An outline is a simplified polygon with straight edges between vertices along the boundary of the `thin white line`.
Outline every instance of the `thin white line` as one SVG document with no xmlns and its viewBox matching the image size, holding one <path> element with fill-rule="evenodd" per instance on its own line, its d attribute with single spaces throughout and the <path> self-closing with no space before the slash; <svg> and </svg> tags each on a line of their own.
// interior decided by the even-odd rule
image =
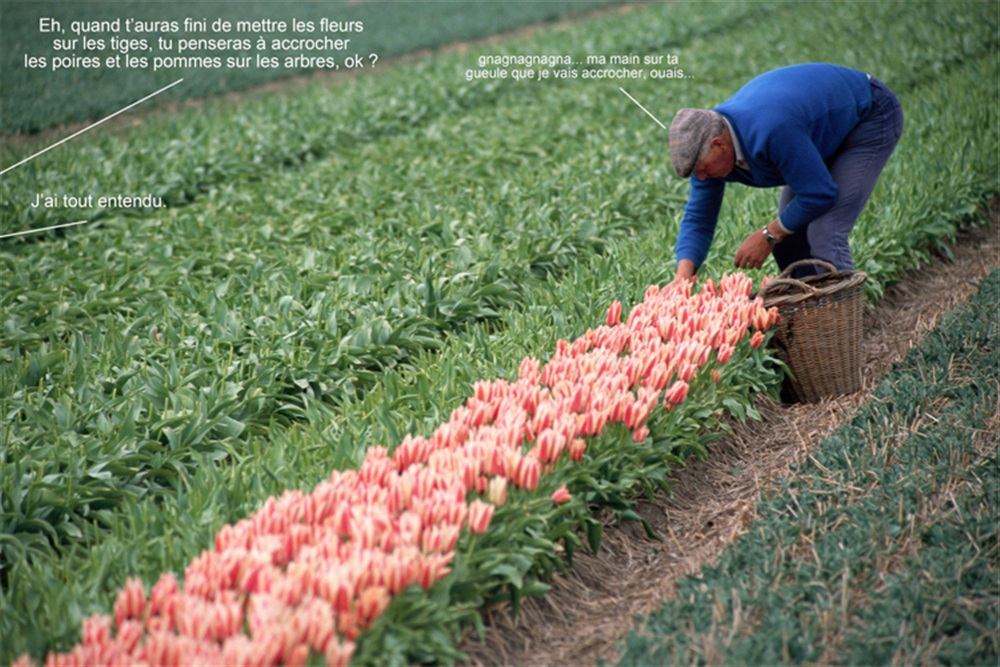
<svg viewBox="0 0 1000 667">
<path fill-rule="evenodd" d="M 641 104 L 626 91 L 620 87 L 619 90 L 623 93 L 656 122 L 662 129 L 667 129 L 665 125 L 650 112 Z"/>
<path fill-rule="evenodd" d="M 76 222 L 60 224 L 48 227 L 4 234 L 0 235 L 0 239 L 1 239 L 35 233 L 39 233 L 56 229 L 61 228 L 84 224 L 92 221 L 89 220 L 82 220 Z"/>
<path fill-rule="evenodd" d="M 183 78 L 176 81 L 137 101 L 86 127 L 25 159 L 0 171 L 0 175 L 5 173 L 64 143 L 116 116 L 161 93 L 183 81 Z"/>
</svg>

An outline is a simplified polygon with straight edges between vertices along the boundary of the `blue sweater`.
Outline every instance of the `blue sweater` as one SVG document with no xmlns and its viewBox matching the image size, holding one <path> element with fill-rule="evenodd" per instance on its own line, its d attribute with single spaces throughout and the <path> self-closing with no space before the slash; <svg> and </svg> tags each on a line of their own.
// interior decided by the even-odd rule
<svg viewBox="0 0 1000 667">
<path fill-rule="evenodd" d="M 677 259 L 691 259 L 697 267 L 703 264 L 713 237 L 727 182 L 733 181 L 756 187 L 789 186 L 795 196 L 781 215 L 781 224 L 789 231 L 796 232 L 832 207 L 837 197 L 838 185 L 833 181 L 826 164 L 856 125 L 867 115 L 871 106 L 871 89 L 866 73 L 836 65 L 814 63 L 788 66 L 759 75 L 714 109 L 728 120 L 741 147 L 749 171 L 735 167 L 727 177 L 699 179 L 692 173 L 690 196 L 685 209 L 676 246 Z"/>
</svg>

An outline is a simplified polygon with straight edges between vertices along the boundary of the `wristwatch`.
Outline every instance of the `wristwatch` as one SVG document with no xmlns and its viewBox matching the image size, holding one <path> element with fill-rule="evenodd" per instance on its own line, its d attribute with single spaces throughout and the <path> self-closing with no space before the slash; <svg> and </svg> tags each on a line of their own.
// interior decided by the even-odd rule
<svg viewBox="0 0 1000 667">
<path fill-rule="evenodd" d="M 769 246 L 773 247 L 777 244 L 779 240 L 774 235 L 770 233 L 766 224 L 761 230 Z"/>
</svg>

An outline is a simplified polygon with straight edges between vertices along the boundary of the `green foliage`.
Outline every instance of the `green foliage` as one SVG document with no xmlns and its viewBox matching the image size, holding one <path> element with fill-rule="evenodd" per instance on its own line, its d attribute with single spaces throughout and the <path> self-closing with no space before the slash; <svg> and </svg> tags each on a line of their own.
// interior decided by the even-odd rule
<svg viewBox="0 0 1000 667">
<path fill-rule="evenodd" d="M 68 29 L 72 21 L 103 21 L 129 17 L 143 21 L 177 21 L 182 28 L 184 19 L 206 19 L 210 27 L 218 18 L 233 25 L 238 21 L 318 21 L 324 18 L 339 22 L 362 21 L 364 31 L 334 35 L 351 39 L 350 50 L 338 55 L 342 57 L 361 53 L 368 68 L 355 70 L 363 74 L 387 66 L 391 58 L 464 40 L 473 40 L 536 23 L 555 21 L 618 3 L 620 0 L 551 0 L 514 4 L 484 0 L 467 1 L 458 6 L 450 2 L 328 0 L 324 2 L 214 2 L 209 8 L 198 2 L 151 3 L 140 0 L 101 0 L 84 3 L 69 3 L 46 0 L 12 0 L 5 2 L 0 55 L 4 73 L 4 94 L 0 109 L 4 121 L 3 134 L 34 132 L 69 122 L 97 120 L 140 99 L 178 78 L 185 78 L 182 89 L 168 92 L 150 104 L 208 97 L 310 72 L 307 68 L 271 68 L 254 66 L 234 68 L 174 68 L 154 73 L 151 67 L 139 69 L 79 68 L 73 70 L 27 69 L 23 64 L 25 54 L 36 56 L 54 53 L 48 45 L 52 35 L 39 31 L 39 18 L 58 19 L 68 39 L 74 36 Z M 305 55 L 316 56 L 316 51 L 257 49 L 256 37 L 290 37 L 291 27 L 287 33 L 199 32 L 156 33 L 169 38 L 253 38 L 255 54 L 284 58 Z M 185 55 L 217 55 L 224 64 L 228 57 L 246 57 L 248 51 L 223 49 L 212 51 L 187 51 Z M 146 33 L 121 33 L 124 38 L 149 38 Z M 115 55 L 118 51 L 90 51 L 87 55 Z M 110 39 L 110 34 L 90 33 L 90 37 Z M 328 34 L 317 32 L 308 35 L 316 37 Z"/>
</svg>

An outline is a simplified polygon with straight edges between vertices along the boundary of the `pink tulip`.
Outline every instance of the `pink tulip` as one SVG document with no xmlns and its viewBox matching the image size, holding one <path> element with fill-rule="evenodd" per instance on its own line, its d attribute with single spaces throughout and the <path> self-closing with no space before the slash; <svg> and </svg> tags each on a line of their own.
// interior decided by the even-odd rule
<svg viewBox="0 0 1000 667">
<path fill-rule="evenodd" d="M 361 627 L 368 628 L 382 613 L 389 604 L 389 597 L 388 593 L 384 588 L 378 587 L 371 587 L 363 590 L 358 599 L 357 610 Z"/>
<path fill-rule="evenodd" d="M 470 532 L 477 534 L 482 534 L 486 532 L 492 520 L 496 507 L 492 504 L 476 499 L 470 502 L 468 523 Z"/>
<path fill-rule="evenodd" d="M 572 497 L 565 484 L 562 484 L 556 491 L 552 493 L 551 498 L 554 503 L 559 504 L 568 502 Z"/>
<path fill-rule="evenodd" d="M 84 647 L 101 647 L 106 646 L 111 643 L 111 616 L 96 614 L 83 619 L 82 630 L 82 643 Z"/>
<path fill-rule="evenodd" d="M 612 303 L 607 312 L 606 321 L 607 325 L 610 326 L 620 323 L 622 308 L 622 303 L 616 299 Z"/>
<path fill-rule="evenodd" d="M 729 361 L 734 351 L 734 347 L 724 342 L 717 351 L 716 358 L 719 363 L 723 364 Z"/>
<path fill-rule="evenodd" d="M 566 438 L 554 429 L 547 429 L 538 435 L 537 442 L 538 460 L 543 463 L 551 463 L 558 460 L 565 448 L 566 444 Z"/>
<path fill-rule="evenodd" d="M 526 357 L 521 362 L 518 375 L 519 380 L 524 381 L 533 385 L 537 385 L 540 379 L 540 364 L 538 360 Z"/>
<path fill-rule="evenodd" d="M 355 651 L 356 647 L 352 641 L 342 642 L 335 640 L 329 643 L 324 655 L 327 667 L 346 667 L 348 666 Z"/>
<path fill-rule="evenodd" d="M 128 578 L 125 586 L 119 593 L 114 606 L 115 625 L 120 627 L 126 619 L 142 619 L 146 605 L 145 594 L 142 582 L 134 578 Z"/>
<path fill-rule="evenodd" d="M 117 634 L 115 638 L 115 643 L 120 654 L 126 656 L 130 654 L 140 646 L 142 640 L 145 635 L 145 630 L 143 625 L 139 620 L 131 619 L 126 619 L 122 623 L 117 625 Z"/>
<path fill-rule="evenodd" d="M 453 550 L 459 536 L 460 530 L 460 526 L 454 525 L 437 525 L 426 527 L 423 534 L 422 547 L 425 552 L 435 552 L 447 553 Z"/>
<path fill-rule="evenodd" d="M 517 487 L 530 491 L 535 489 L 538 483 L 540 472 L 540 464 L 538 460 L 532 457 L 525 456 L 519 460 L 512 480 Z"/>
<path fill-rule="evenodd" d="M 437 581 L 451 572 L 448 566 L 454 554 L 431 553 L 421 557 L 418 567 L 418 582 L 422 588 L 427 589 Z"/>
<path fill-rule="evenodd" d="M 675 405 L 682 403 L 687 396 L 690 388 L 686 381 L 678 380 L 669 388 L 665 394 L 665 399 L 666 401 Z"/>
</svg>

